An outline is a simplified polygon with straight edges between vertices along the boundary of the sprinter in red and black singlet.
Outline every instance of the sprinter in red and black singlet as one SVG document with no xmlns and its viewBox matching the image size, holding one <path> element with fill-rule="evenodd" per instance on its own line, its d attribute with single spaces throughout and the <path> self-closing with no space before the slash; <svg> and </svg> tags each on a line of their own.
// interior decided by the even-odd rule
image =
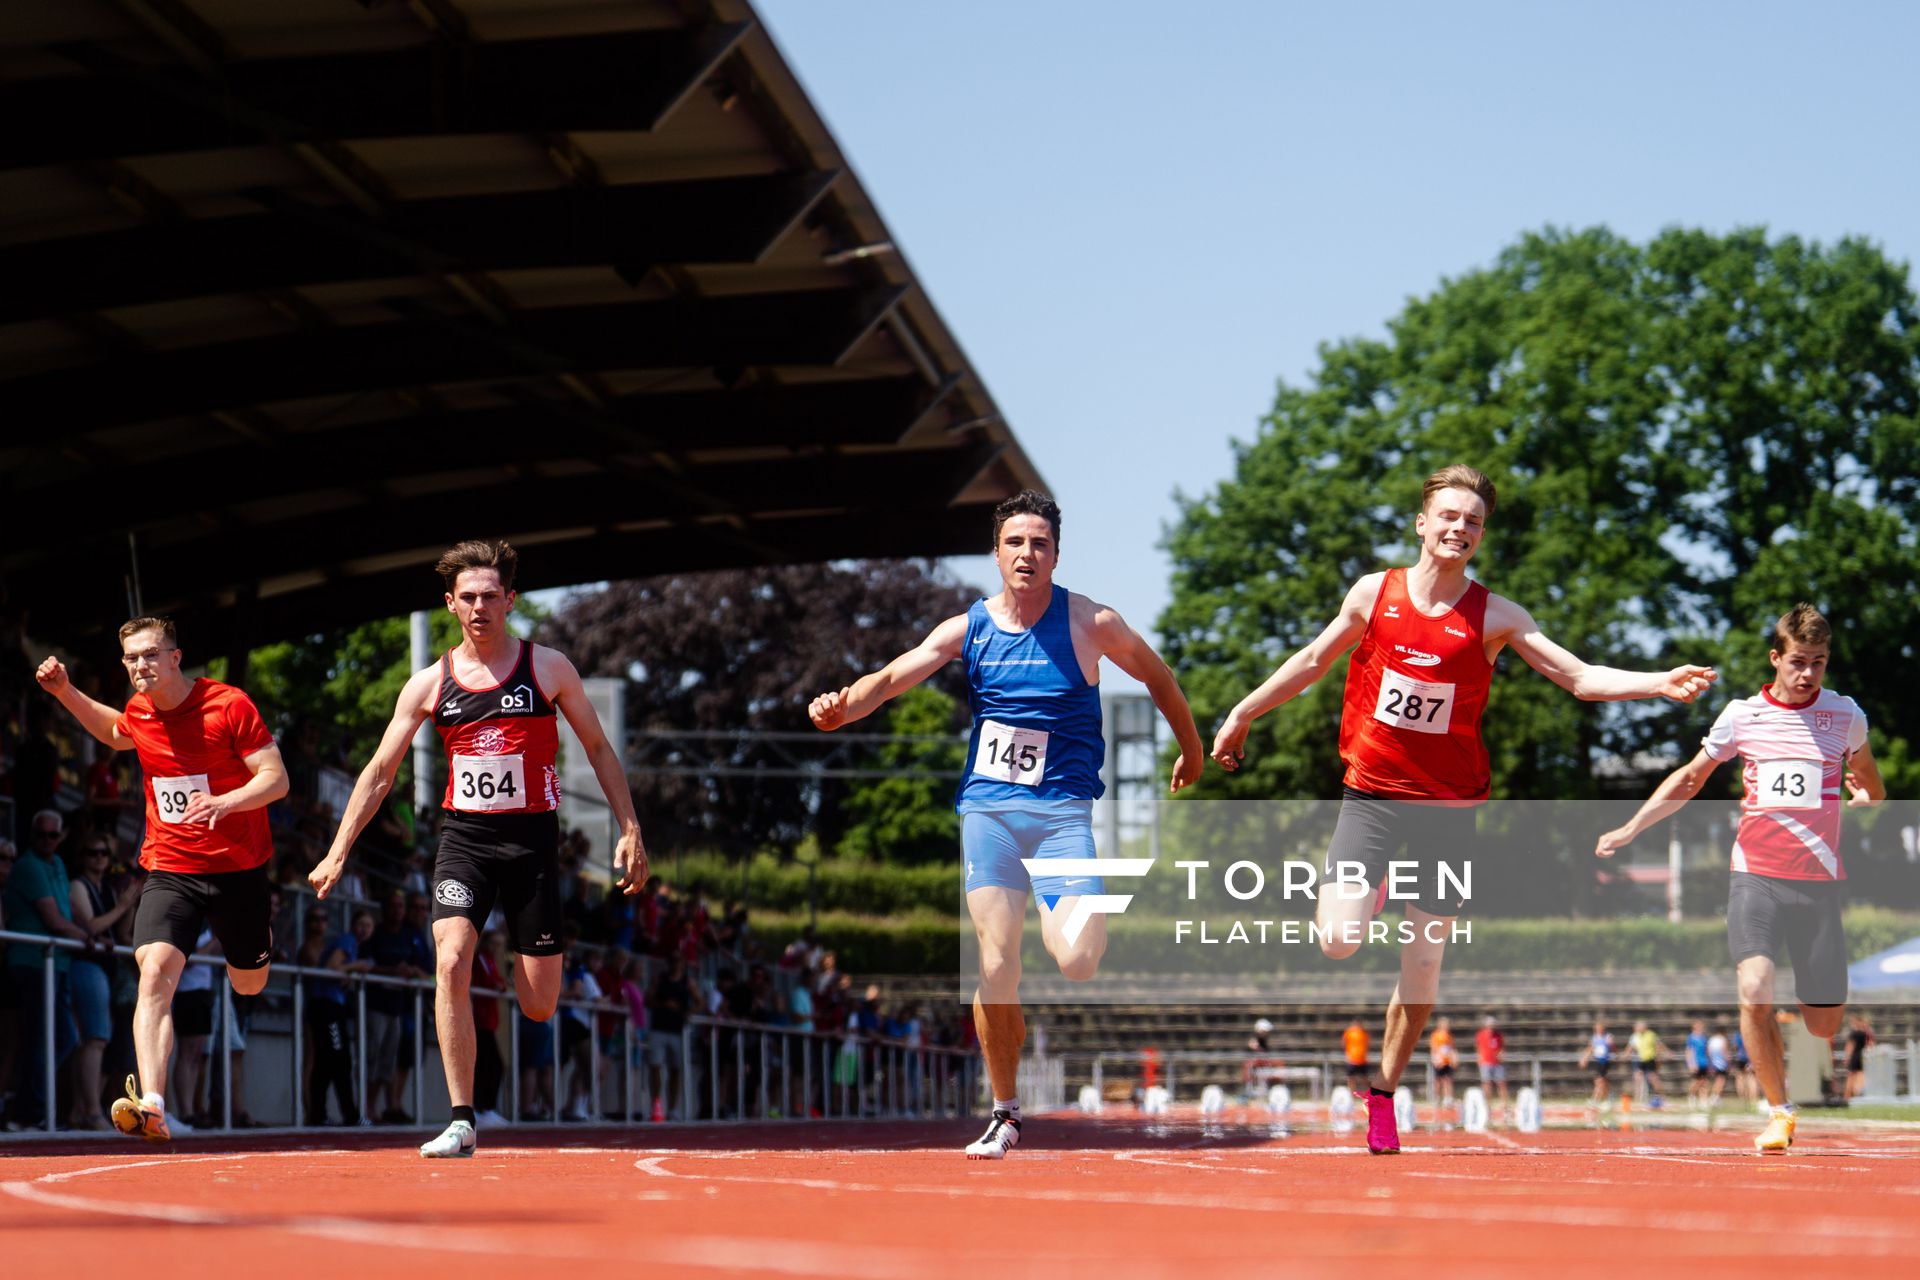
<svg viewBox="0 0 1920 1280">
<path fill-rule="evenodd" d="M 622 831 L 612 854 L 614 887 L 636 894 L 647 879 L 647 859 L 622 763 L 604 733 L 573 665 L 555 650 L 514 638 L 507 628 L 518 556 L 504 541 L 469 541 L 450 548 L 435 566 L 446 587 L 446 606 L 461 622 L 462 643 L 408 680 L 377 751 L 357 781 L 331 848 L 309 879 L 323 899 L 338 882 L 355 839 L 384 799 L 420 725 L 431 718 L 448 752 L 448 779 L 433 884 L 433 929 L 436 957 L 436 1021 L 453 1115 L 445 1130 L 419 1147 L 423 1157 L 469 1157 L 476 1148 L 476 1117 L 472 1105 L 476 1044 L 470 983 L 481 930 L 497 902 L 506 920 L 510 946 L 522 957 L 513 974 L 522 1013 L 538 1022 L 553 1016 L 563 975 L 558 859 L 560 790 L 556 767 L 558 715 L 566 717 Z"/>
<path fill-rule="evenodd" d="M 1709 667 L 1685 666 L 1661 673 L 1636 673 L 1588 665 L 1545 637 L 1525 610 L 1466 578 L 1467 565 L 1480 543 L 1496 497 L 1493 483 L 1472 467 L 1455 465 L 1428 477 L 1415 527 L 1421 550 L 1415 566 L 1366 575 L 1350 589 L 1337 619 L 1232 710 L 1216 737 L 1212 754 L 1227 770 L 1238 768 L 1252 721 L 1307 689 L 1358 643 L 1349 671 L 1339 743 L 1345 770 L 1342 801 L 1318 898 L 1315 927 L 1324 953 L 1337 960 L 1356 952 L 1384 892 L 1387 864 L 1406 849 L 1409 860 L 1428 863 L 1469 858 L 1474 840 L 1474 807 L 1490 795 L 1488 757 L 1479 727 L 1496 656 L 1508 644 L 1533 668 L 1583 700 L 1616 700 L 1662 696 L 1689 703 L 1717 678 Z M 1391 1099 L 1434 1003 L 1450 920 L 1466 906 L 1458 895 L 1442 896 L 1429 869 L 1416 875 L 1417 896 L 1401 901 L 1414 936 L 1401 944 L 1401 978 L 1388 1007 L 1379 1072 L 1370 1080 L 1368 1148 L 1376 1154 L 1399 1150 Z M 1343 864 L 1363 870 L 1364 891 L 1344 897 L 1330 883 Z"/>
<path fill-rule="evenodd" d="M 557 714 L 534 673 L 535 645 L 518 640 L 518 655 L 509 676 L 488 688 L 463 685 L 454 672 L 452 651 L 442 658 L 432 718 L 447 752 L 448 781 L 443 800 L 443 821 L 433 877 L 433 918 L 462 917 L 482 930 L 497 900 L 505 920 L 510 947 L 522 955 L 559 955 L 562 912 L 558 881 L 559 805 Z"/>
</svg>

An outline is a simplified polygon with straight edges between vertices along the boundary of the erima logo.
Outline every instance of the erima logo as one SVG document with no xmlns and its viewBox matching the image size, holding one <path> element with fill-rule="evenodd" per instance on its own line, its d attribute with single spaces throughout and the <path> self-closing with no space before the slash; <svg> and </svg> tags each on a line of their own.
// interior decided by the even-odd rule
<svg viewBox="0 0 1920 1280">
<path fill-rule="evenodd" d="M 456 716 L 460 714 L 461 710 L 457 701 L 447 701 L 442 705 L 441 712 L 447 716 Z"/>
<path fill-rule="evenodd" d="M 436 886 L 435 897 L 442 904 L 458 908 L 466 908 L 472 906 L 475 901 L 473 891 L 462 883 L 450 880 L 442 880 Z"/>
<path fill-rule="evenodd" d="M 1383 615 L 1388 618 L 1400 618 L 1400 613 L 1397 605 L 1391 604 L 1386 607 Z"/>
<path fill-rule="evenodd" d="M 1155 861 L 1151 858 L 1096 858 L 1077 858 L 1022 859 L 1022 864 L 1030 876 L 1113 876 L 1136 877 L 1146 875 Z M 1077 897 L 1074 905 L 1061 927 L 1063 936 L 1069 944 L 1075 943 L 1093 915 L 1122 914 L 1132 900 L 1132 895 L 1086 894 Z M 1046 905 L 1052 911 L 1058 898 Z M 1070 885 L 1076 882 L 1070 879 L 1065 882 Z"/>
<path fill-rule="evenodd" d="M 518 686 L 512 691 L 502 692 L 500 699 L 500 708 L 503 712 L 530 711 L 533 706 L 533 694 L 527 686 Z"/>
</svg>

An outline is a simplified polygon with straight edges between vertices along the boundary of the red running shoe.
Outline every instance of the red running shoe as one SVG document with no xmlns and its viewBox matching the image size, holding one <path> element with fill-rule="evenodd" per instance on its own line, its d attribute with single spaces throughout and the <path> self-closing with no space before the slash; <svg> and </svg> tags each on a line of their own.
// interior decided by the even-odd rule
<svg viewBox="0 0 1920 1280">
<path fill-rule="evenodd" d="M 1400 1151 L 1394 1107 L 1394 1097 L 1382 1096 L 1370 1092 L 1364 1096 L 1368 1117 L 1367 1143 L 1370 1154 L 1394 1154 Z"/>
</svg>

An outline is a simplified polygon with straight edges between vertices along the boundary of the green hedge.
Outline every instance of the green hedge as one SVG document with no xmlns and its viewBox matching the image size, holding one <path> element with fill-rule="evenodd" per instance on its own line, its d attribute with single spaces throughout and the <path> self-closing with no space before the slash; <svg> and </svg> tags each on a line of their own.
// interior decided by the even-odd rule
<svg viewBox="0 0 1920 1280">
<path fill-rule="evenodd" d="M 940 912 L 951 916 L 962 902 L 959 862 L 913 867 L 831 858 L 819 861 L 813 880 L 819 911 L 876 917 L 907 916 L 920 912 Z M 808 865 L 761 854 L 746 865 L 746 898 L 753 913 L 806 914 L 810 909 Z M 677 890 L 706 893 L 716 904 L 742 897 L 743 865 L 713 853 L 662 858 L 653 868 Z"/>
<path fill-rule="evenodd" d="M 1452 971 L 1536 972 L 1712 969 L 1730 966 L 1724 921 L 1705 919 L 1671 925 L 1661 919 L 1621 920 L 1498 920 L 1473 922 L 1472 943 L 1450 947 L 1445 965 Z M 1388 971 L 1398 967 L 1397 946 L 1367 945 L 1347 961 L 1329 962 L 1307 942 L 1288 946 L 1174 944 L 1172 920 L 1124 916 L 1110 918 L 1107 972 L 1220 973 Z M 854 974 L 958 974 L 962 959 L 962 923 L 953 908 L 888 917 L 824 911 L 819 918 L 818 940 L 838 953 L 839 967 Z M 1845 913 L 1850 958 L 1857 960 L 1920 934 L 1920 915 L 1856 906 Z M 805 912 L 775 913 L 755 910 L 752 925 L 771 955 L 796 936 L 807 918 Z M 1049 966 L 1035 926 L 1027 928 L 1023 962 L 1036 973 Z M 1212 925 L 1214 936 L 1225 936 L 1226 922 Z"/>
</svg>

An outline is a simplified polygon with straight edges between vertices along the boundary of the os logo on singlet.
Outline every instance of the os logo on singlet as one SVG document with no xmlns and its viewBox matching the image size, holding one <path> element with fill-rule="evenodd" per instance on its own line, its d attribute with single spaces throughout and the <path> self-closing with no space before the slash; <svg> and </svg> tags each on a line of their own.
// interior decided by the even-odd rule
<svg viewBox="0 0 1920 1280">
<path fill-rule="evenodd" d="M 502 691 L 500 698 L 500 710 L 504 713 L 522 713 L 532 711 L 534 704 L 533 694 L 529 686 L 519 686 L 510 691 Z"/>
</svg>

